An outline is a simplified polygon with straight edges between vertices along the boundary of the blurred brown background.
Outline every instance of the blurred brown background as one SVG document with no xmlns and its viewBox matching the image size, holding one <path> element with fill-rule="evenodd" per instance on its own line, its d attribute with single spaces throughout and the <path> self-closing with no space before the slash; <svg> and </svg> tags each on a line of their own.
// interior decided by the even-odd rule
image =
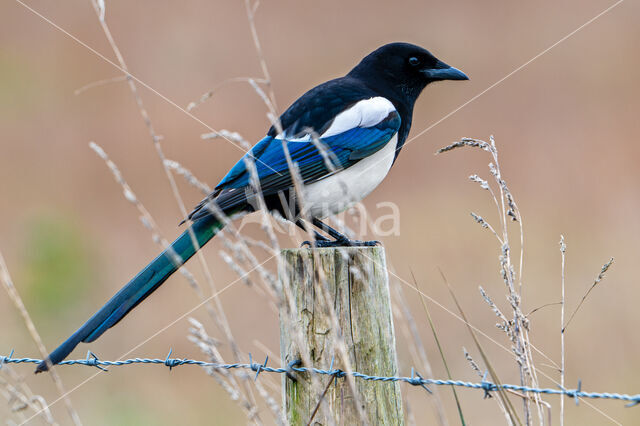
<svg viewBox="0 0 640 426">
<path fill-rule="evenodd" d="M 497 224 L 493 202 L 466 177 L 475 172 L 487 178 L 487 154 L 467 149 L 436 157 L 433 151 L 461 137 L 497 138 L 503 172 L 521 208 L 525 228 L 524 311 L 560 300 L 560 234 L 567 238 L 567 311 L 572 311 L 609 256 L 617 259 L 607 277 L 585 302 L 567 333 L 567 383 L 572 387 L 582 378 L 584 390 L 638 393 L 640 355 L 637 264 L 640 251 L 639 136 L 640 86 L 637 81 L 640 5 L 627 0 L 406 146 L 390 176 L 365 203 L 372 208 L 379 201 L 394 201 L 401 209 L 401 236 L 383 239 L 391 266 L 406 281 L 412 269 L 426 294 L 454 309 L 437 270 L 441 268 L 455 287 L 471 322 L 507 346 L 507 338 L 494 328 L 495 318 L 476 290 L 482 284 L 500 305 L 506 306 L 494 239 L 469 218 L 470 210 Z M 116 69 L 14 1 L 0 3 L 0 250 L 48 348 L 53 349 L 158 251 L 101 159 L 87 147 L 90 140 L 99 143 L 120 167 L 126 179 L 170 239 L 177 235 L 180 213 L 127 84 L 115 83 L 74 95 L 74 90 L 88 83 L 120 75 Z M 308 88 L 348 71 L 366 53 L 386 42 L 403 40 L 421 45 L 471 77 L 469 82 L 441 83 L 428 88 L 416 105 L 412 136 L 423 130 L 614 3 L 572 0 L 557 2 L 440 2 L 300 1 L 262 2 L 255 21 L 280 112 Z M 227 78 L 262 75 L 242 2 L 107 1 L 106 19 L 132 73 L 182 107 Z M 196 368 L 116 367 L 70 394 L 84 424 L 229 424 L 247 421 L 243 413 L 211 379 Z M 208 130 L 145 88 L 139 88 L 167 156 L 180 162 L 213 186 L 242 154 L 224 140 L 202 141 L 199 136 Z M 175 276 L 148 301 L 97 342 L 77 348 L 72 357 L 84 357 L 88 347 L 105 359 L 116 358 L 200 301 L 182 278 Z M 212 128 L 236 131 L 256 142 L 269 126 L 264 105 L 247 83 L 227 84 L 193 113 Z M 220 297 L 242 350 L 263 357 L 258 341 L 279 354 L 277 315 L 254 290 L 240 283 Z M 110 59 L 114 58 L 89 1 L 56 2 L 31 0 L 29 5 Z M 463 345 L 480 359 L 464 326 L 443 310 L 431 305 L 455 379 L 477 380 L 461 353 Z M 611 420 L 586 405 L 567 402 L 568 424 L 638 423 L 640 412 L 619 402 L 590 401 Z M 9 298 L 0 295 L 0 354 L 15 348 L 17 356 L 39 356 Z M 176 356 L 203 357 L 186 338 L 188 323 L 184 319 L 130 355 L 161 357 L 172 347 Z M 559 363 L 559 306 L 551 306 L 532 315 L 532 343 Z M 463 409 L 473 425 L 505 421 L 493 400 L 483 400 L 481 392 L 460 390 Z M 437 378 L 446 377 L 418 300 L 408 287 L 403 287 L 428 349 Z M 203 250 L 220 288 L 236 278 L 217 253 L 223 246 L 216 239 Z M 420 424 L 435 419 L 429 396 L 422 389 L 402 387 Z M 504 382 L 517 382 L 517 367 L 505 352 L 483 340 Z M 31 366 L 17 367 L 30 386 L 52 402 L 57 395 L 49 377 L 31 375 Z M 59 368 L 66 387 L 71 388 L 95 371 L 82 368 Z M 177 177 L 188 208 L 202 196 Z M 451 423 L 456 424 L 455 407 L 449 389 L 440 389 Z M 403 343 L 399 349 L 401 372 L 408 375 L 413 362 Z M 537 356 L 538 368 L 557 379 L 560 375 Z M 69 422 L 60 402 L 52 410 L 61 423 Z M 264 239 L 257 224 L 246 229 L 254 237 Z M 216 336 L 203 310 L 194 312 Z M 0 417 L 8 415 L 7 405 L 0 402 Z M 189 267 L 200 277 L 200 266 L 194 261 Z M 259 378 L 278 386 L 279 377 Z M 557 422 L 557 398 L 547 398 L 553 405 Z M 556 387 L 542 378 L 541 385 Z"/>
</svg>

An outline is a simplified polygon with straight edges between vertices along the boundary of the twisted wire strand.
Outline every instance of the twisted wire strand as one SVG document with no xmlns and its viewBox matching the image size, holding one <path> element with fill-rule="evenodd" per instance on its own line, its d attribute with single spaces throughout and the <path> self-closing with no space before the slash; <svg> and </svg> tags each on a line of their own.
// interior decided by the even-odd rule
<svg viewBox="0 0 640 426">
<path fill-rule="evenodd" d="M 134 358 L 112 361 L 99 359 L 95 354 L 89 351 L 85 359 L 67 360 L 60 362 L 59 365 L 79 365 L 95 367 L 107 372 L 106 367 L 113 367 L 137 364 L 144 364 L 163 365 L 172 368 L 184 365 L 194 365 L 202 367 L 217 369 L 233 369 L 250 370 L 256 372 L 255 381 L 261 372 L 285 374 L 292 380 L 296 380 L 295 373 L 310 373 L 333 376 L 337 379 L 345 377 L 350 373 L 332 367 L 333 363 L 328 370 L 315 367 L 304 367 L 299 360 L 293 361 L 285 367 L 271 367 L 267 365 L 268 357 L 261 363 L 254 362 L 249 353 L 249 363 L 237 363 L 227 364 L 182 358 L 173 358 L 171 349 L 165 358 Z M 414 386 L 420 386 L 429 392 L 427 385 L 444 386 L 454 386 L 475 389 L 482 389 L 485 393 L 485 397 L 491 397 L 491 392 L 500 389 L 542 394 L 563 395 L 573 398 L 578 405 L 579 398 L 619 400 L 629 402 L 628 407 L 640 404 L 640 394 L 633 395 L 607 392 L 590 392 L 582 391 L 580 380 L 576 389 L 555 388 L 537 388 L 519 385 L 507 384 L 498 385 L 484 379 L 480 382 L 472 382 L 456 380 L 425 379 L 412 368 L 410 377 L 404 376 L 377 376 L 354 372 L 350 374 L 355 378 L 370 381 L 407 383 Z M 14 358 L 13 351 L 7 356 L 0 355 L 0 370 L 4 364 L 39 363 L 43 360 L 28 357 Z"/>
</svg>

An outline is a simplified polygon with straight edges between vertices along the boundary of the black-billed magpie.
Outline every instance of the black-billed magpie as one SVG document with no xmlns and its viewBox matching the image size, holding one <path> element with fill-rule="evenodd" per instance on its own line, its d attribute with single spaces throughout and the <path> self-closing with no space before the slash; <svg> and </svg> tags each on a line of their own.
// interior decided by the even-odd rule
<svg viewBox="0 0 640 426">
<path fill-rule="evenodd" d="M 369 54 L 345 76 L 324 83 L 305 93 L 286 110 L 268 132 L 223 178 L 212 193 L 189 214 L 190 227 L 117 293 L 77 331 L 49 355 L 47 361 L 52 364 L 60 363 L 81 342 L 92 342 L 117 323 L 148 296 L 224 227 L 225 221 L 221 214 L 232 218 L 255 211 L 259 205 L 256 185 L 251 176 L 257 176 L 266 207 L 304 227 L 304 217 L 334 239 L 330 239 L 315 231 L 317 246 L 371 245 L 375 242 L 353 241 L 322 222 L 325 217 L 341 212 L 367 196 L 380 184 L 394 163 L 409 133 L 415 101 L 429 83 L 442 80 L 468 80 L 463 72 L 446 64 L 421 47 L 406 43 L 392 43 L 383 46 Z M 300 178 L 301 194 L 297 194 L 289 163 L 295 164 Z M 35 372 L 48 370 L 47 362 L 43 361 Z M 253 173 L 249 162 L 256 166 Z M 191 231 L 197 243 L 193 244 Z"/>
</svg>

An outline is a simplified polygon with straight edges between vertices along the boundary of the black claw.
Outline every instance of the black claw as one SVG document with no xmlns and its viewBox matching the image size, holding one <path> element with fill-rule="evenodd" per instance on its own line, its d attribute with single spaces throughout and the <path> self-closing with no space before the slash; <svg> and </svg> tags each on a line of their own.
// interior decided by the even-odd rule
<svg viewBox="0 0 640 426">
<path fill-rule="evenodd" d="M 353 246 L 357 246 L 374 247 L 383 244 L 379 241 L 375 240 L 370 241 L 366 241 L 350 240 L 351 245 Z"/>
<path fill-rule="evenodd" d="M 382 244 L 378 241 L 364 241 L 344 239 L 339 239 L 335 240 L 321 240 L 312 242 L 306 241 L 302 243 L 301 247 L 306 246 L 319 248 L 338 247 L 373 247 Z"/>
<path fill-rule="evenodd" d="M 311 248 L 315 247 L 319 248 L 332 247 L 374 247 L 382 244 L 378 241 L 367 241 L 351 240 L 343 234 L 337 231 L 316 218 L 312 218 L 312 224 L 330 235 L 334 239 L 331 240 L 316 231 L 314 231 L 315 240 L 313 242 L 309 241 L 304 241 L 301 245 L 301 247 L 307 246 Z M 296 224 L 306 231 L 307 229 L 302 220 L 297 220 Z"/>
</svg>

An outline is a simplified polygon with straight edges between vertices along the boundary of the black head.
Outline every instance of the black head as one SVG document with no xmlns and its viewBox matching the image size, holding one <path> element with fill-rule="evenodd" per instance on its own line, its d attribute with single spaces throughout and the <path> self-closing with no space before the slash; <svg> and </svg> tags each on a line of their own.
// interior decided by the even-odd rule
<svg viewBox="0 0 640 426">
<path fill-rule="evenodd" d="M 411 101 L 415 100 L 426 85 L 432 82 L 444 80 L 468 80 L 467 76 L 461 71 L 439 60 L 425 49 L 412 44 L 396 42 L 382 46 L 365 57 L 348 75 L 359 79 L 372 88 L 380 90 L 390 89 L 394 91 L 399 91 Z"/>
</svg>

